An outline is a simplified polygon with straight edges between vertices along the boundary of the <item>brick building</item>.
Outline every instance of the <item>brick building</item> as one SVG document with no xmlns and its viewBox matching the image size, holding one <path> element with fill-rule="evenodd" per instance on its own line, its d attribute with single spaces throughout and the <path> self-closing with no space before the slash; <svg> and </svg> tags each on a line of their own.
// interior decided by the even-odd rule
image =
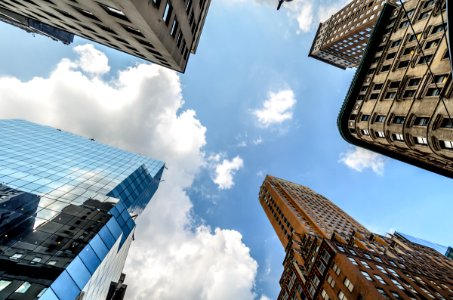
<svg viewBox="0 0 453 300">
<path fill-rule="evenodd" d="M 370 232 L 329 200 L 306 187 L 267 175 L 259 194 L 260 202 L 285 249 L 284 271 L 280 280 L 281 291 L 277 300 L 296 299 L 424 299 L 451 299 L 453 295 L 453 260 L 431 248 L 411 242 L 397 233 L 384 236 Z"/>
</svg>

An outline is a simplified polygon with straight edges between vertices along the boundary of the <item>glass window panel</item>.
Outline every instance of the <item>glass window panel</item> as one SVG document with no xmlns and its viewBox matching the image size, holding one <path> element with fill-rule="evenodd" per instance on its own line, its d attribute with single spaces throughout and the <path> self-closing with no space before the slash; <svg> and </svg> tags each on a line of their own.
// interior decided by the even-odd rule
<svg viewBox="0 0 453 300">
<path fill-rule="evenodd" d="M 101 260 L 107 255 L 108 251 L 107 247 L 105 245 L 99 235 L 96 235 L 90 242 L 90 244 L 93 249 L 98 256 Z"/>
<path fill-rule="evenodd" d="M 23 282 L 15 292 L 18 293 L 22 293 L 22 294 L 27 292 L 31 285 L 29 282 Z"/>
<path fill-rule="evenodd" d="M 58 298 L 63 299 L 75 299 L 79 295 L 80 291 L 76 284 L 67 271 L 63 271 L 59 277 L 55 280 L 51 286 L 52 289 L 55 293 Z"/>
<path fill-rule="evenodd" d="M 4 280 L 0 280 L 0 291 L 4 290 L 5 288 L 11 284 L 11 281 Z"/>
<path fill-rule="evenodd" d="M 67 270 L 69 274 L 75 282 L 80 289 L 83 289 L 86 284 L 89 280 L 91 276 L 90 272 L 88 270 L 79 257 L 76 257 L 67 268 Z"/>
<path fill-rule="evenodd" d="M 99 234 L 102 239 L 108 248 L 111 249 L 115 242 L 116 241 L 106 225 L 100 230 Z"/>
<path fill-rule="evenodd" d="M 100 261 L 98 257 L 90 245 L 88 245 L 80 252 L 79 256 L 87 268 L 90 272 L 90 273 L 94 273 L 94 272 L 100 264 Z"/>
</svg>

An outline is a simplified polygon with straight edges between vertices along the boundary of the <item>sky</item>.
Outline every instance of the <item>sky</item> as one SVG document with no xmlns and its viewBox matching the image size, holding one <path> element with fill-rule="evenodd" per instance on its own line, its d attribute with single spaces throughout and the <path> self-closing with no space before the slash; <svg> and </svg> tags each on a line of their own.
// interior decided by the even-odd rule
<svg viewBox="0 0 453 300">
<path fill-rule="evenodd" d="M 44 37 L 34 36 L 6 24 L 0 24 L 2 54 L 0 58 L 0 118 L 19 118 L 63 129 L 115 146 L 165 161 L 167 166 L 159 190 L 137 222 L 137 228 L 126 266 L 127 299 L 246 299 L 277 299 L 284 251 L 258 201 L 259 187 L 268 173 L 309 187 L 331 200 L 370 230 L 383 234 L 395 230 L 442 245 L 453 245 L 451 192 L 453 187 L 451 179 L 354 147 L 343 141 L 335 124 L 355 70 L 342 70 L 307 57 L 318 23 L 343 6 L 347 0 L 297 0 L 287 4 L 277 13 L 274 0 L 213 0 L 196 54 L 191 56 L 185 74 L 180 74 L 95 43 L 76 37 L 73 44 L 66 46 Z"/>
</svg>

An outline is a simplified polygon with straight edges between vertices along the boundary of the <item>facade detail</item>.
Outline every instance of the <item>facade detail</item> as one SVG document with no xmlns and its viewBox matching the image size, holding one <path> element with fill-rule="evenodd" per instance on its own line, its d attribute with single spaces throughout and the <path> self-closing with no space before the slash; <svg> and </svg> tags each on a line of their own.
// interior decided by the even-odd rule
<svg viewBox="0 0 453 300">
<path fill-rule="evenodd" d="M 266 176 L 259 193 L 259 199 L 263 208 L 285 249 L 284 270 L 280 281 L 281 291 L 277 300 L 298 299 L 415 299 L 449 299 L 453 297 L 453 261 L 446 256 L 429 247 L 412 242 L 397 233 L 384 236 L 370 232 L 329 200 L 308 188 L 276 177 Z"/>
<path fill-rule="evenodd" d="M 53 28 L 52 32 L 61 31 L 74 34 L 118 50 L 161 65 L 180 72 L 184 72 L 191 52 L 195 54 L 211 0 L 185 0 L 181 1 L 171 0 L 103 0 L 96 1 L 84 0 L 2 0 L 0 4 L 0 20 L 6 20 L 10 23 L 28 31 L 43 33 L 55 38 L 55 36 L 40 28 L 45 27 Z M 32 25 L 36 23 L 43 24 L 38 28 Z"/>
<path fill-rule="evenodd" d="M 349 68 L 353 68 L 358 66 L 364 53 L 368 40 L 385 3 L 389 2 L 393 4 L 394 0 L 353 0 L 346 6 L 327 20 L 319 25 L 317 32 L 310 51 L 309 56 L 330 64 L 343 69 Z"/>
<path fill-rule="evenodd" d="M 382 14 L 368 46 L 367 52 L 356 74 L 340 114 L 338 122 L 340 132 L 347 141 L 357 145 L 449 177 L 453 177 L 453 106 L 451 102 L 452 85 L 447 36 L 446 1 L 427 1 L 409 0 L 397 8 L 389 6 Z"/>
<path fill-rule="evenodd" d="M 124 151 L 56 129 L 18 120 L 0 120 L 0 235 L 0 299 L 79 299 L 106 299 L 110 289 L 112 299 L 119 299 L 126 287 L 122 282 L 125 276 L 121 274 L 135 228 L 135 217 L 141 213 L 157 189 L 164 169 L 162 162 Z"/>
</svg>

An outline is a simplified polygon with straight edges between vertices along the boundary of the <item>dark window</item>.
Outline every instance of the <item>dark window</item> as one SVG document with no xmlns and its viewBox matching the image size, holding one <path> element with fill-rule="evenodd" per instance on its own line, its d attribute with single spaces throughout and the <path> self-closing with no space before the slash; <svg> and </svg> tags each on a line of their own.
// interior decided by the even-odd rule
<svg viewBox="0 0 453 300">
<path fill-rule="evenodd" d="M 393 118 L 393 122 L 391 123 L 398 124 L 403 124 L 405 120 L 405 117 L 403 116 L 394 116 Z"/>
<path fill-rule="evenodd" d="M 390 47 L 392 48 L 400 45 L 402 40 L 400 39 L 401 40 L 397 40 L 393 42 L 392 42 Z"/>
<path fill-rule="evenodd" d="M 151 0 L 150 2 L 152 3 L 155 8 L 159 8 L 161 3 L 161 0 Z"/>
<path fill-rule="evenodd" d="M 409 65 L 409 61 L 407 60 L 405 61 L 403 61 L 399 62 L 398 67 L 399 68 L 404 68 L 408 66 Z"/>
<path fill-rule="evenodd" d="M 391 59 L 395 57 L 396 56 L 396 52 L 392 52 L 394 53 L 389 53 L 386 57 L 386 59 Z"/>
<path fill-rule="evenodd" d="M 421 20 L 426 18 L 429 17 L 430 13 L 428 10 L 427 12 L 425 12 L 421 13 L 419 17 L 418 16 L 418 20 Z"/>
<path fill-rule="evenodd" d="M 453 119 L 446 117 L 448 118 L 443 118 L 441 125 L 442 128 L 453 128 Z"/>
<path fill-rule="evenodd" d="M 164 23 L 168 25 L 170 21 L 171 16 L 173 9 L 173 8 L 169 1 L 167 0 L 167 2 L 164 10 L 162 20 L 163 18 Z"/>
<path fill-rule="evenodd" d="M 362 121 L 368 121 L 370 117 L 370 115 L 362 115 L 361 120 Z"/>
<path fill-rule="evenodd" d="M 376 84 L 373 86 L 373 90 L 378 90 L 382 89 L 383 85 L 384 84 Z"/>
<path fill-rule="evenodd" d="M 170 35 L 173 37 L 175 37 L 178 29 L 179 24 L 176 18 L 176 16 L 172 24 L 172 26 L 170 31 Z"/>
<path fill-rule="evenodd" d="M 378 98 L 379 94 L 377 93 L 373 93 L 370 95 L 370 99 L 373 100 Z"/>
<path fill-rule="evenodd" d="M 396 96 L 396 92 L 387 92 L 384 99 L 394 99 Z"/>
<path fill-rule="evenodd" d="M 431 32 L 433 34 L 437 33 L 442 32 L 446 29 L 446 24 L 439 24 L 441 25 L 434 26 Z"/>
<path fill-rule="evenodd" d="M 441 91 L 441 88 L 429 88 L 426 94 L 426 96 L 430 96 L 432 97 L 440 95 Z"/>
<path fill-rule="evenodd" d="M 426 43 L 425 48 L 426 49 L 437 47 L 439 43 L 440 39 L 435 39 L 437 40 L 433 40 Z"/>
<path fill-rule="evenodd" d="M 126 25 L 122 25 L 123 28 L 127 31 L 131 33 L 139 36 L 144 37 L 144 36 L 140 30 L 130 26 Z"/>
<path fill-rule="evenodd" d="M 409 80 L 408 85 L 409 86 L 418 86 L 421 80 L 421 78 L 413 78 Z"/>
<path fill-rule="evenodd" d="M 81 14 L 84 15 L 84 16 L 94 20 L 100 21 L 93 13 L 87 10 L 79 8 L 80 7 L 72 6 L 72 8 L 73 8 Z"/>
<path fill-rule="evenodd" d="M 432 81 L 432 83 L 443 84 L 447 81 L 448 75 L 446 74 L 442 74 L 444 75 L 435 75 Z"/>
<path fill-rule="evenodd" d="M 416 117 L 414 123 L 415 126 L 427 126 L 429 122 L 430 118 L 428 117 Z"/>
<path fill-rule="evenodd" d="M 403 21 L 402 21 L 399 26 L 399 28 L 404 28 L 408 26 L 409 26 L 410 22 L 407 20 Z"/>
<path fill-rule="evenodd" d="M 385 72 L 390 70 L 390 65 L 384 65 L 383 67 L 382 65 L 381 72 Z"/>
<path fill-rule="evenodd" d="M 434 0 L 428 0 L 430 1 L 426 1 L 423 5 L 423 9 L 425 9 L 433 6 L 434 4 Z"/>
<path fill-rule="evenodd" d="M 400 81 L 394 81 L 390 83 L 389 88 L 399 88 L 400 84 Z"/>
<path fill-rule="evenodd" d="M 416 91 L 414 90 L 406 90 L 403 95 L 403 98 L 410 98 L 414 96 Z"/>
<path fill-rule="evenodd" d="M 406 48 L 403 52 L 403 55 L 413 54 L 415 50 L 415 47 L 408 47 L 410 48 Z"/>
<path fill-rule="evenodd" d="M 384 115 L 377 115 L 375 119 L 375 122 L 380 123 L 384 123 L 386 119 L 386 116 Z"/>
</svg>

